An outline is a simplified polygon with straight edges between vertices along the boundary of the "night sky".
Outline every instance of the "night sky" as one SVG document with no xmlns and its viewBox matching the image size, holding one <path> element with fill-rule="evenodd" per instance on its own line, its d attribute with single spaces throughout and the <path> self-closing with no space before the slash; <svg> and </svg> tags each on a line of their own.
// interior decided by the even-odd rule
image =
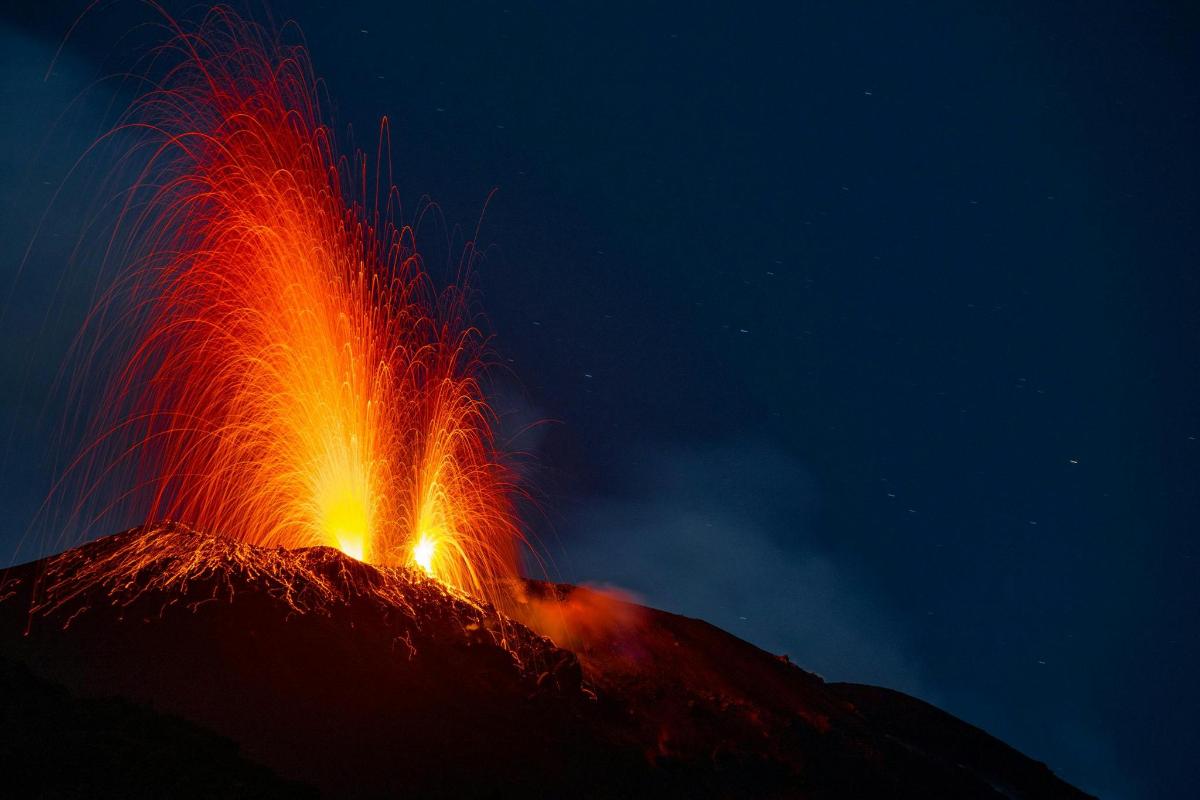
<svg viewBox="0 0 1200 800">
<path fill-rule="evenodd" d="M 456 231 L 481 227 L 480 295 L 502 364 L 491 387 L 509 445 L 530 452 L 524 471 L 538 503 L 526 516 L 552 578 L 619 586 L 655 606 L 704 618 L 831 679 L 872 682 L 912 692 L 987 730 L 1102 798 L 1183 797 L 1194 793 L 1200 606 L 1198 583 L 1200 276 L 1200 20 L 1185 3 L 794 3 L 769 12 L 743 2 L 701 13 L 696 4 L 428 3 L 278 1 L 274 15 L 298 21 L 329 90 L 338 134 L 374 152 L 380 114 L 390 116 L 396 179 L 410 211 L 428 194 L 438 204 L 425 229 L 433 271 L 452 263 Z M 115 65 L 127 66 L 147 9 L 129 1 L 86 18 L 47 81 L 41 80 L 79 7 L 9 0 L 0 19 L 0 432 L 5 438 L 0 487 L 0 554 L 16 550 L 55 474 L 57 405 L 50 388 L 91 287 L 81 265 L 66 269 L 85 199 L 73 190 L 61 197 L 34 241 L 38 223 L 69 168 L 122 100 L 111 81 L 86 88 Z"/>
</svg>

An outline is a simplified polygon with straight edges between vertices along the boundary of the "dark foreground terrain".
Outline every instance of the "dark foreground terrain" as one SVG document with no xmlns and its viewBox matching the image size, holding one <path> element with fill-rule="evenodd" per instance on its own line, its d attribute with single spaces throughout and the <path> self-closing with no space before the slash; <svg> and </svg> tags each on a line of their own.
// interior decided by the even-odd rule
<svg viewBox="0 0 1200 800">
<path fill-rule="evenodd" d="M 705 623 L 641 607 L 590 590 L 532 582 L 516 588 L 515 621 L 447 593 L 436 583 L 407 570 L 377 570 L 326 548 L 291 551 L 260 549 L 168 525 L 118 534 L 46 560 L 0 572 L 0 769 L 7 796 L 62 797 L 507 797 L 1084 798 L 1045 768 L 976 728 L 907 695 L 875 687 L 830 683 Z"/>
</svg>

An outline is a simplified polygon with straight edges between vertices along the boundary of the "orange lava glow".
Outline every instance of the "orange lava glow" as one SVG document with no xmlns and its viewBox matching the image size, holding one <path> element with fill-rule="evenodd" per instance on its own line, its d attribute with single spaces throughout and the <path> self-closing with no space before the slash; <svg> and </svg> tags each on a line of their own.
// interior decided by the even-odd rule
<svg viewBox="0 0 1200 800">
<path fill-rule="evenodd" d="M 479 383 L 488 350 L 470 310 L 470 243 L 454 285 L 436 289 L 418 252 L 414 229 L 393 222 L 399 201 L 379 165 L 386 162 L 387 121 L 380 127 L 381 153 L 371 168 L 363 153 L 342 156 L 323 117 L 307 52 L 219 9 L 192 31 L 168 22 L 173 36 L 154 53 L 152 88 L 133 103 L 113 133 L 136 141 L 127 158 L 141 171 L 134 186 L 122 194 L 121 221 L 105 258 L 119 260 L 118 277 L 91 317 L 82 339 L 116 347 L 115 355 L 96 344 L 88 354 L 91 367 L 119 364 L 94 441 L 81 462 L 95 479 L 90 492 L 121 475 L 125 500 L 139 503 L 149 522 L 166 517 L 262 546 L 331 546 L 370 564 L 410 567 L 481 599 L 496 601 L 496 587 L 517 574 L 520 532 L 513 508 L 514 487 L 493 442 L 493 416 Z"/>
</svg>

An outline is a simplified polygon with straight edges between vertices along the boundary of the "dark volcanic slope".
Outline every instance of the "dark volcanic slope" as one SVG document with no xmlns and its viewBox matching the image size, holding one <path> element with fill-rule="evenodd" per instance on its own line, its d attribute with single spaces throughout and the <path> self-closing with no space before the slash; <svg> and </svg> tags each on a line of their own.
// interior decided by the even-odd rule
<svg viewBox="0 0 1200 800">
<path fill-rule="evenodd" d="M 7 787 L 49 796 L 129 795 L 278 796 L 305 784 L 327 796 L 575 796 L 980 797 L 1084 797 L 1044 768 L 969 725 L 907 696 L 870 687 L 830 684 L 705 623 L 636 606 L 582 589 L 529 583 L 520 616 L 570 651 L 409 571 L 374 569 L 324 547 L 298 551 L 264 550 L 166 525 L 112 536 L 45 561 L 10 569 L 0 583 L 0 650 L 6 713 L 0 750 Z"/>
<path fill-rule="evenodd" d="M 0 764 L 4 764 L 5 790 L 16 796 L 76 797 L 199 797 L 314 798 L 317 792 L 302 785 L 285 782 L 260 765 L 253 764 L 240 755 L 236 743 L 190 723 L 117 698 L 77 698 L 58 686 L 33 676 L 24 665 L 0 657 L 0 731 Z"/>
</svg>

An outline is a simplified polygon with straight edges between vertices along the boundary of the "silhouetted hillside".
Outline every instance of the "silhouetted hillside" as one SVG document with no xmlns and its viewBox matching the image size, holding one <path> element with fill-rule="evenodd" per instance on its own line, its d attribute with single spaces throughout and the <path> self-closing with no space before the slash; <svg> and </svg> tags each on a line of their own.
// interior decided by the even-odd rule
<svg viewBox="0 0 1200 800">
<path fill-rule="evenodd" d="M 591 590 L 532 582 L 517 588 L 524 625 L 448 592 L 435 582 L 404 569 L 375 569 L 325 547 L 294 551 L 260 549 L 166 525 L 112 536 L 42 561 L 9 569 L 0 585 L 0 654 L 4 660 L 4 775 L 36 796 L 127 796 L 134 786 L 147 795 L 226 797 L 297 796 L 300 783 L 327 797 L 422 796 L 1080 798 L 1086 796 L 990 736 L 913 698 L 884 689 L 829 683 L 701 621 L 636 606 Z"/>
</svg>

